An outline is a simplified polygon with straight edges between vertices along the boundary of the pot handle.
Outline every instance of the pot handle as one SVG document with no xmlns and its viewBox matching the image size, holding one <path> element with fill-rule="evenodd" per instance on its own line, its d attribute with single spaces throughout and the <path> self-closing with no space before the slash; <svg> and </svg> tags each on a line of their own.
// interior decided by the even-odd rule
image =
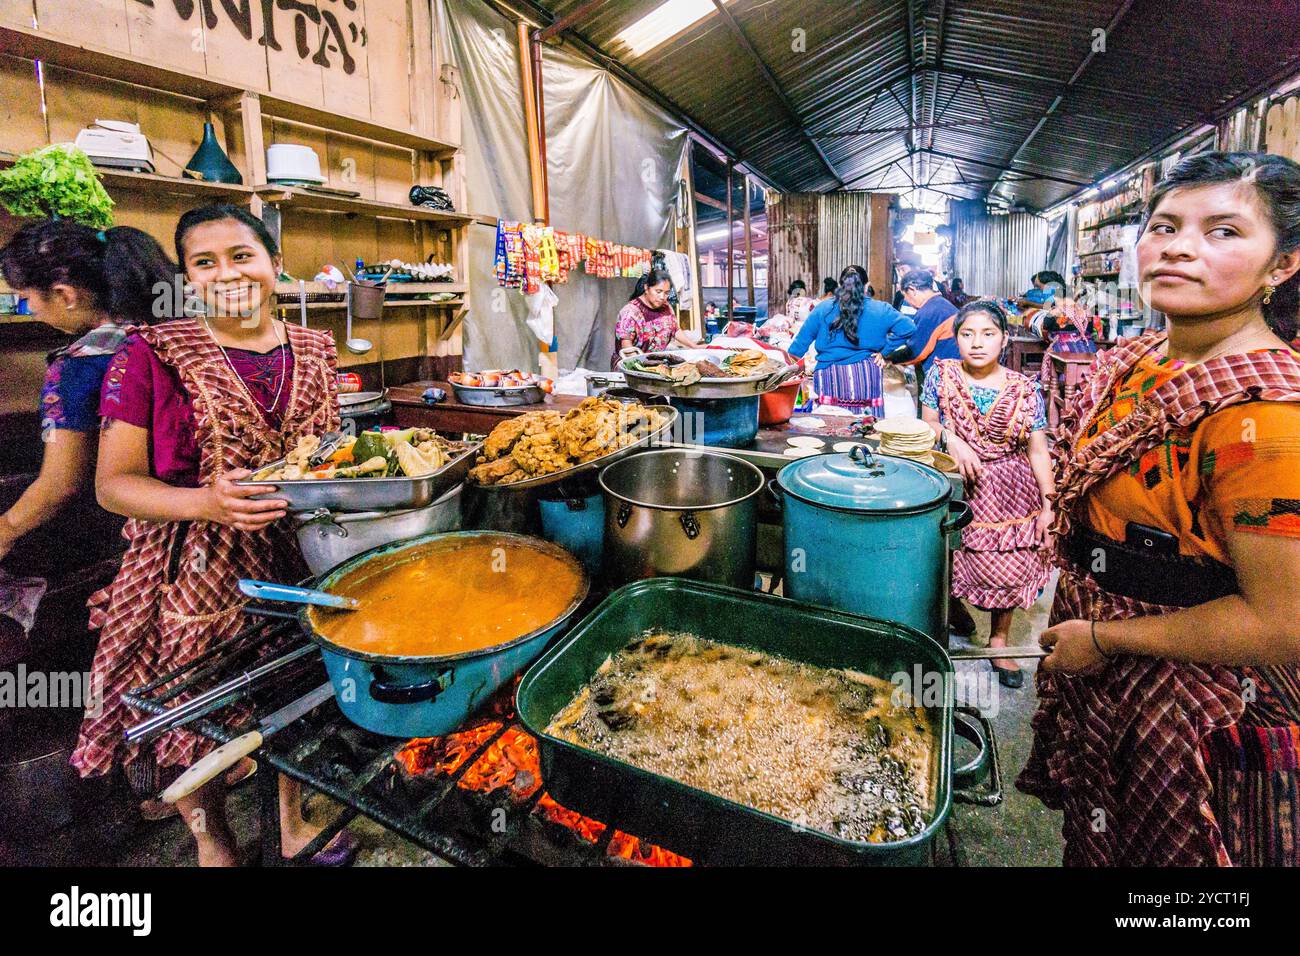
<svg viewBox="0 0 1300 956">
<path fill-rule="evenodd" d="M 979 744 L 982 754 L 963 767 L 955 769 L 953 775 L 953 801 L 962 803 L 988 807 L 998 806 L 1002 801 L 1003 793 L 1000 763 L 996 741 L 991 723 L 977 711 L 970 708 L 963 707 L 954 709 L 954 730 L 960 735 Z M 984 786 L 976 788 L 970 785 L 978 782 L 984 771 L 981 761 L 986 762 L 988 779 Z"/>
<path fill-rule="evenodd" d="M 391 704 L 409 704 L 436 700 L 438 696 L 452 685 L 454 678 L 454 668 L 446 668 L 431 680 L 417 684 L 405 684 L 395 683 L 380 666 L 376 664 L 373 668 L 369 691 L 371 698 L 380 703 Z"/>
<path fill-rule="evenodd" d="M 778 511 L 784 511 L 784 503 L 782 491 L 777 478 L 768 479 L 766 484 L 766 488 Z"/>
<path fill-rule="evenodd" d="M 961 709 L 954 709 L 953 713 L 955 734 L 973 743 L 979 748 L 977 754 L 968 762 L 953 769 L 953 790 L 968 788 L 978 783 L 987 772 L 990 757 L 991 735 L 985 731 L 983 718 Z"/>
<path fill-rule="evenodd" d="M 701 527 L 698 519 L 693 512 L 685 512 L 681 515 L 679 520 L 684 532 L 689 540 L 694 540 L 699 537 L 701 531 Z"/>
<path fill-rule="evenodd" d="M 973 520 L 973 512 L 968 502 L 964 500 L 950 500 L 948 504 L 948 515 L 941 525 L 941 532 L 945 535 L 966 528 Z"/>
</svg>

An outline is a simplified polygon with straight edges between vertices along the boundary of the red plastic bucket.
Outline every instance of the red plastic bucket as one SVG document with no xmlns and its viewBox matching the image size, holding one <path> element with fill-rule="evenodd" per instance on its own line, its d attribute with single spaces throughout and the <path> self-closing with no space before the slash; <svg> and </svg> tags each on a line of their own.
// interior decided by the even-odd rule
<svg viewBox="0 0 1300 956">
<path fill-rule="evenodd" d="M 796 399 L 802 379 L 796 379 L 760 396 L 759 419 L 760 427 L 765 427 L 787 423 L 793 415 Z"/>
</svg>

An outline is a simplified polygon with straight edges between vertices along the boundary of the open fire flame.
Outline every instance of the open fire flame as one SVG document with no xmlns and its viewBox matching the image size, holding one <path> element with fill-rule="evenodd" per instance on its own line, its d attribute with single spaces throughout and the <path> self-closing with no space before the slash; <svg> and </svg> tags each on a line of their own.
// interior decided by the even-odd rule
<svg viewBox="0 0 1300 956">
<path fill-rule="evenodd" d="M 539 753 L 536 739 L 518 726 L 509 726 L 465 772 L 456 785 L 462 789 L 485 794 L 501 792 L 515 804 L 524 804 L 542 788 Z M 406 773 L 416 776 L 449 776 L 456 773 L 474 753 L 513 719 L 514 686 L 488 706 L 489 717 L 481 723 L 442 737 L 414 739 L 402 746 L 394 756 Z M 691 860 L 616 830 L 608 841 L 607 856 L 651 867 L 683 867 L 692 865 Z M 564 828 L 581 840 L 591 844 L 598 844 L 607 829 L 607 824 L 586 817 L 557 803 L 546 793 L 542 793 L 531 812 L 540 819 Z"/>
</svg>

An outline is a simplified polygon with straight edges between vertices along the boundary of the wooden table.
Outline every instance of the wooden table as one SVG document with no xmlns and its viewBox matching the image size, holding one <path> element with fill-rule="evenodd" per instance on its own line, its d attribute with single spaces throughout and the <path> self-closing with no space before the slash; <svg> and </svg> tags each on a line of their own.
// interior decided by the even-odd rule
<svg viewBox="0 0 1300 956">
<path fill-rule="evenodd" d="M 1019 335 L 1013 332 L 1010 337 L 1010 345 L 1009 366 L 1012 370 L 1032 376 L 1036 375 L 1041 365 L 1042 357 L 1047 350 L 1047 344 L 1039 337 L 1035 336 Z M 1037 358 L 1037 362 L 1028 361 Z"/>
<path fill-rule="evenodd" d="M 1048 395 L 1048 418 L 1050 427 L 1054 427 L 1058 424 L 1061 410 L 1068 405 L 1079 385 L 1084 374 L 1097 358 L 1096 353 L 1072 352 L 1062 353 L 1048 352 L 1046 359 L 1052 363 L 1051 385 Z"/>
<path fill-rule="evenodd" d="M 388 398 L 392 402 L 396 424 L 401 428 L 418 427 L 432 428 L 443 434 L 453 435 L 464 433 L 485 435 L 503 421 L 533 411 L 553 410 L 564 414 L 582 402 L 583 396 L 548 395 L 543 403 L 522 406 L 490 407 L 466 405 L 456 400 L 451 384 L 444 381 L 418 381 L 389 388 Z M 445 400 L 435 405 L 426 404 L 421 397 L 424 391 L 431 387 L 440 388 L 448 394 Z"/>
</svg>

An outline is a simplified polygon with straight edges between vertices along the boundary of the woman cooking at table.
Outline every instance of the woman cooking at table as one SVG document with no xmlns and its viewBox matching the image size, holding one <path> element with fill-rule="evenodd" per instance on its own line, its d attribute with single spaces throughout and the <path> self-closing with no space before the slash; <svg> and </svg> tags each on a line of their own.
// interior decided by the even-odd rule
<svg viewBox="0 0 1300 956">
<path fill-rule="evenodd" d="M 19 538 L 49 521 L 91 483 L 99 422 L 100 387 L 110 360 L 127 335 L 125 324 L 149 321 L 157 283 L 170 284 L 176 270 L 156 241 L 148 234 L 126 226 L 100 231 L 68 220 L 33 223 L 23 227 L 0 252 L 0 270 L 9 286 L 29 301 L 35 319 L 78 338 L 50 355 L 40 402 L 40 420 L 44 445 L 39 475 L 9 510 L 0 515 L 0 558 L 5 558 Z"/>
<path fill-rule="evenodd" d="M 692 334 L 680 329 L 677 317 L 668 302 L 673 287 L 670 274 L 664 269 L 653 269 L 638 279 L 632 299 L 620 311 L 615 328 L 616 352 L 632 347 L 642 352 L 662 351 L 675 344 L 685 348 L 695 347 L 698 343 Z M 615 355 L 611 364 L 616 366 L 618 359 Z"/>
<path fill-rule="evenodd" d="M 1040 639 L 1052 652 L 1041 669 L 1033 751 L 1017 785 L 1064 812 L 1065 863 L 1075 865 L 1295 865 L 1300 862 L 1300 452 L 1300 357 L 1286 345 L 1295 332 L 1300 263 L 1300 166 L 1276 155 L 1207 153 L 1185 159 L 1154 191 L 1136 254 L 1148 306 L 1166 313 L 1169 333 L 1152 332 L 1104 354 L 1063 419 L 1058 436 L 1056 526 L 1062 570 L 1050 627 Z"/>
<path fill-rule="evenodd" d="M 915 329 L 913 322 L 902 316 L 889 304 L 866 297 L 867 277 L 862 266 L 849 266 L 842 272 L 836 297 L 820 305 L 809 315 L 789 349 L 789 354 L 796 359 L 802 359 L 812 345 L 817 346 L 814 385 L 821 403 L 845 408 L 857 414 L 883 415 L 884 396 L 881 352 L 891 352 L 903 345 Z"/>
<path fill-rule="evenodd" d="M 338 428 L 334 346 L 328 333 L 285 325 L 272 317 L 272 297 L 281 262 L 277 246 L 264 225 L 243 208 L 218 206 L 191 210 L 176 228 L 176 252 L 196 298 L 184 310 L 198 315 L 136 328 L 110 364 L 100 404 L 105 423 L 100 445 L 96 486 L 101 505 L 127 517 L 128 549 L 115 582 L 92 598 L 92 626 L 103 629 L 91 673 L 102 695 L 101 712 L 88 711 L 72 761 L 84 777 L 103 773 L 120 763 L 136 778 L 174 777 L 216 745 L 194 733 L 173 730 L 137 751 L 125 748 L 122 732 L 139 718 L 121 702 L 122 693 L 169 673 L 238 631 L 243 624 L 238 579 L 292 580 L 301 563 L 290 532 L 277 521 L 285 515 L 283 500 L 252 500 L 272 486 L 237 487 L 233 482 L 290 451 L 302 437 Z M 177 803 L 197 842 L 200 865 L 235 865 L 237 847 L 224 815 L 225 781 L 215 780 Z M 299 787 L 282 777 L 280 821 L 284 852 L 294 855 L 319 833 L 302 818 Z M 318 854 L 319 863 L 344 863 L 356 848 L 348 836 Z"/>
</svg>

